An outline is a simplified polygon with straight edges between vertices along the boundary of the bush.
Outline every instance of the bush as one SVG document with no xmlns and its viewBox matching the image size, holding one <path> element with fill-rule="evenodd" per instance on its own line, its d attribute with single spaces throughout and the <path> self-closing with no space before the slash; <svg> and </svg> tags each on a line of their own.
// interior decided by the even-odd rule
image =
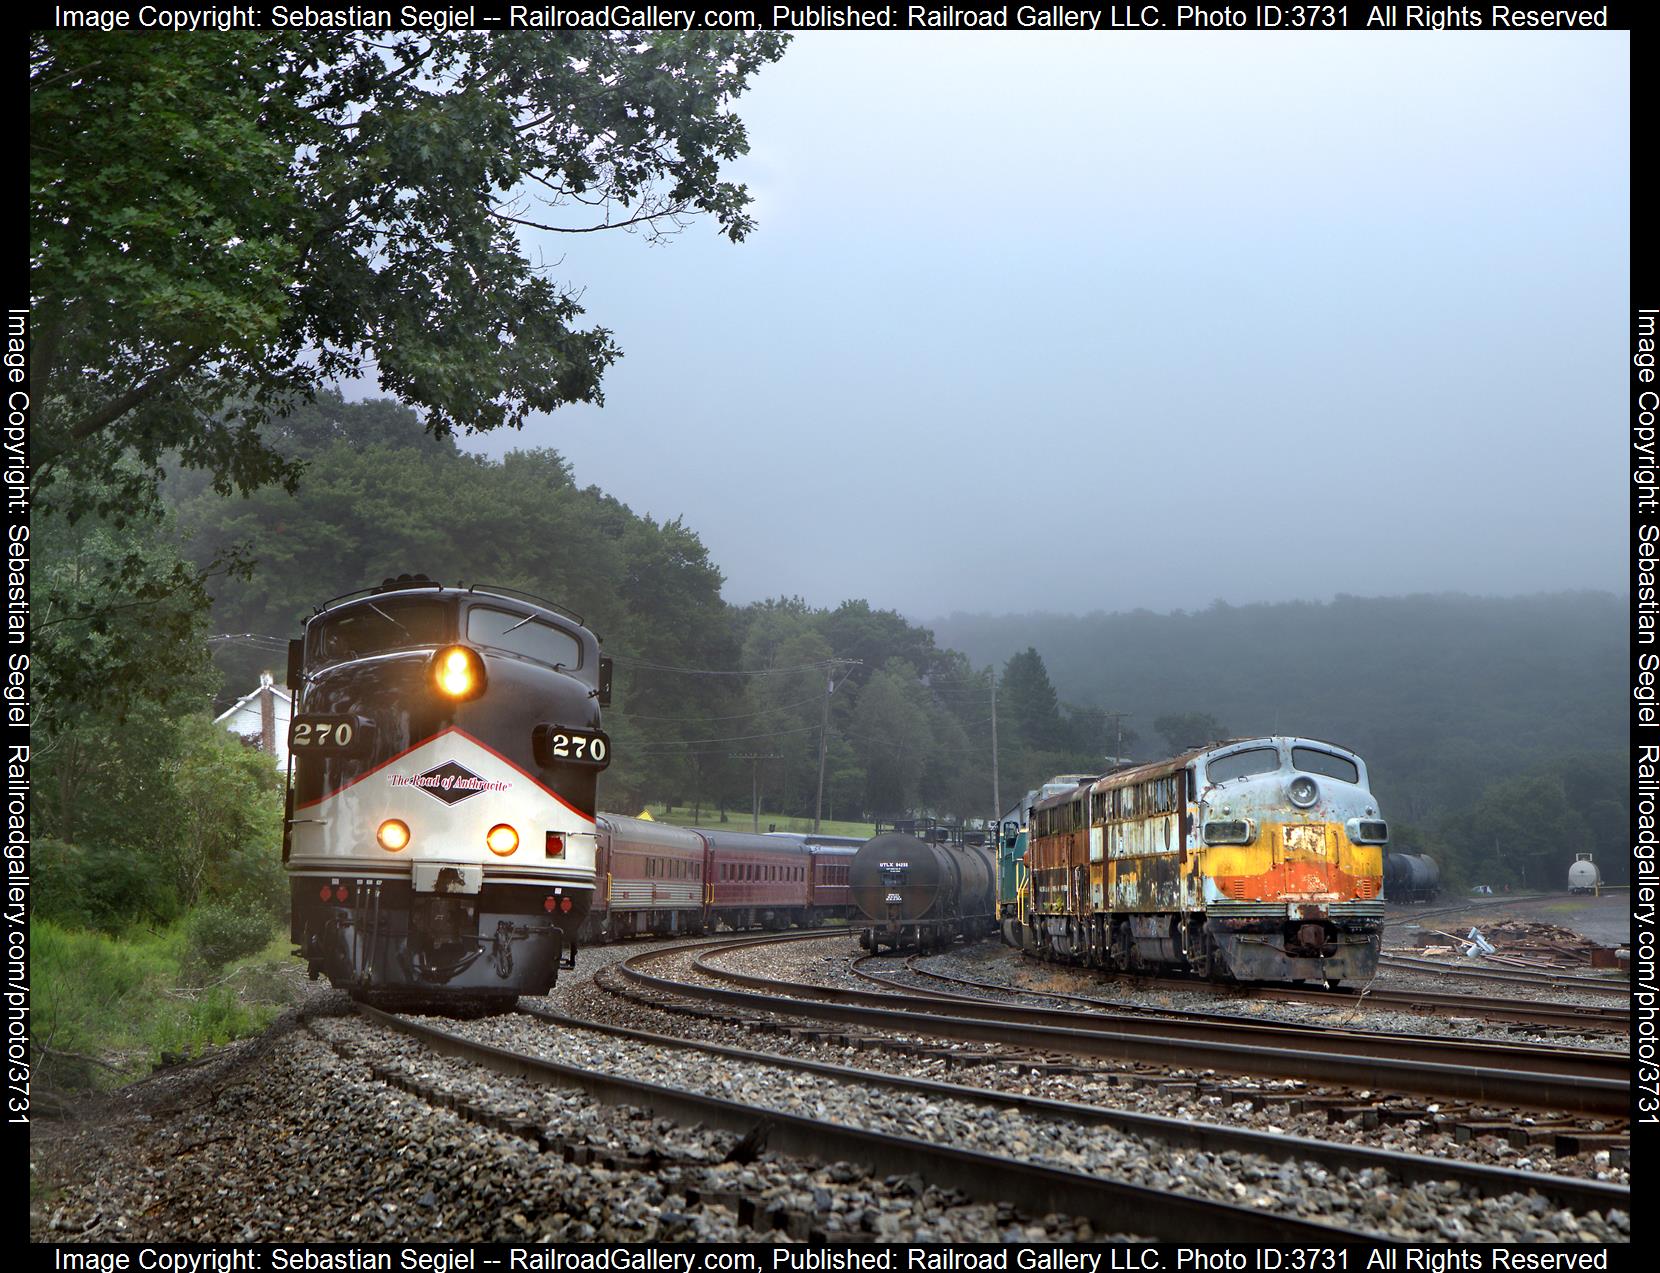
<svg viewBox="0 0 1660 1273">
<path fill-rule="evenodd" d="M 85 889 L 87 880 L 83 855 L 72 845 L 57 839 L 43 837 L 36 840 L 32 848 L 29 863 L 34 885 L 31 914 L 39 918 L 61 918 L 67 921 L 84 919 L 90 909 Z"/>
<path fill-rule="evenodd" d="M 198 907 L 190 916 L 187 927 L 190 955 L 198 962 L 211 969 L 220 968 L 234 960 L 258 952 L 271 940 L 275 928 L 268 915 L 257 911 L 251 913 L 225 905 L 210 903 Z"/>
<path fill-rule="evenodd" d="M 138 846 L 91 843 L 72 844 L 45 837 L 36 842 L 30 860 L 35 883 L 33 914 L 73 925 L 86 925 L 111 933 L 118 932 L 139 915 L 169 923 L 183 910 L 182 902 L 156 870 L 153 856 Z"/>
<path fill-rule="evenodd" d="M 172 775 L 176 820 L 169 847 L 181 894 L 188 899 L 226 904 L 244 913 L 260 912 L 271 919 L 286 912 L 288 889 L 280 858 L 283 777 L 267 755 L 250 749 L 203 717 L 181 722 L 182 752 Z"/>
</svg>

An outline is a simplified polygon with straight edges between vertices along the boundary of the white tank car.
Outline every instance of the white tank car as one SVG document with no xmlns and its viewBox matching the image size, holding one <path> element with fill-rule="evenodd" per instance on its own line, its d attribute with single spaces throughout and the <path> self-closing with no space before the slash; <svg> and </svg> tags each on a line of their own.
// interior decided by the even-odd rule
<svg viewBox="0 0 1660 1273">
<path fill-rule="evenodd" d="M 1576 860 L 1570 867 L 1568 873 L 1568 891 L 1573 894 L 1586 894 L 1595 893 L 1600 885 L 1600 872 L 1589 854 L 1576 854 Z"/>
</svg>

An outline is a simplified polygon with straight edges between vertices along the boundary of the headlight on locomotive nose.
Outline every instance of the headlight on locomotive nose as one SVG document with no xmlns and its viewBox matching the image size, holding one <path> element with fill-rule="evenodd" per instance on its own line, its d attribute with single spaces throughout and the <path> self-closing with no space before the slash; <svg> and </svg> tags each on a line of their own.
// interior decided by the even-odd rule
<svg viewBox="0 0 1660 1273">
<path fill-rule="evenodd" d="M 486 835 L 486 846 L 496 855 L 505 857 L 516 851 L 519 843 L 519 838 L 515 828 L 504 823 L 493 826 Z"/>
<path fill-rule="evenodd" d="M 396 852 L 406 847 L 410 841 L 411 835 L 410 830 L 406 823 L 398 819 L 388 819 L 380 824 L 377 830 L 377 839 L 381 846 L 389 851 Z"/>
<path fill-rule="evenodd" d="M 1300 808 L 1308 808 L 1316 802 L 1319 794 L 1318 787 L 1311 778 L 1300 775 L 1292 780 L 1288 788 L 1288 796 L 1292 803 Z"/>
<path fill-rule="evenodd" d="M 476 652 L 464 646 L 450 646 L 439 650 L 433 659 L 433 678 L 436 688 L 447 697 L 459 700 L 474 698 L 483 692 L 485 677 L 482 660 Z"/>
</svg>

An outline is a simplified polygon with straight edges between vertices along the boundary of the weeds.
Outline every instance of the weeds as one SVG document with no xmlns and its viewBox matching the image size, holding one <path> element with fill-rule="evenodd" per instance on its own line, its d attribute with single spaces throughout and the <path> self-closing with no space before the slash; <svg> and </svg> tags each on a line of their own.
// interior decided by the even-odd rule
<svg viewBox="0 0 1660 1273">
<path fill-rule="evenodd" d="M 208 974 L 193 947 L 189 916 L 163 928 L 132 927 L 118 934 L 68 928 L 48 919 L 35 919 L 31 925 L 31 955 L 34 974 L 34 1039 L 42 1082 L 50 1088 L 75 1090 L 106 1089 L 143 1076 L 158 1064 L 197 1056 L 205 1048 L 261 1031 L 296 994 L 294 978 L 282 975 L 289 963 L 286 940 L 271 936 L 258 951 Z"/>
</svg>

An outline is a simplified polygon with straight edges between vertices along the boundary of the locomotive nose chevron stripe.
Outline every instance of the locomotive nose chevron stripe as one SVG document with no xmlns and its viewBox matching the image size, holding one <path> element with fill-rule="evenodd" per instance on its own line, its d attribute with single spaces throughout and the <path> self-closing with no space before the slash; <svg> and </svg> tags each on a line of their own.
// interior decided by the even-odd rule
<svg viewBox="0 0 1660 1273">
<path fill-rule="evenodd" d="M 523 791 L 518 779 L 549 796 L 565 809 L 592 827 L 594 814 L 577 808 L 533 773 L 457 726 L 449 726 L 359 773 L 340 785 L 312 799 L 296 803 L 296 809 L 307 810 L 317 808 L 360 787 L 363 783 L 402 761 L 412 760 L 410 767 L 429 764 L 435 754 L 453 753 L 445 762 L 419 773 L 403 776 L 394 770 L 389 786 L 420 786 L 431 793 L 432 788 L 414 779 L 424 779 L 434 774 L 447 775 L 452 764 L 457 778 L 451 785 L 452 796 L 445 804 L 482 792 Z M 466 755 L 487 772 L 494 768 L 492 761 L 501 763 L 511 776 L 505 776 L 500 781 L 481 779 L 453 758 L 456 752 Z M 447 739 L 441 749 L 436 745 Z"/>
</svg>

